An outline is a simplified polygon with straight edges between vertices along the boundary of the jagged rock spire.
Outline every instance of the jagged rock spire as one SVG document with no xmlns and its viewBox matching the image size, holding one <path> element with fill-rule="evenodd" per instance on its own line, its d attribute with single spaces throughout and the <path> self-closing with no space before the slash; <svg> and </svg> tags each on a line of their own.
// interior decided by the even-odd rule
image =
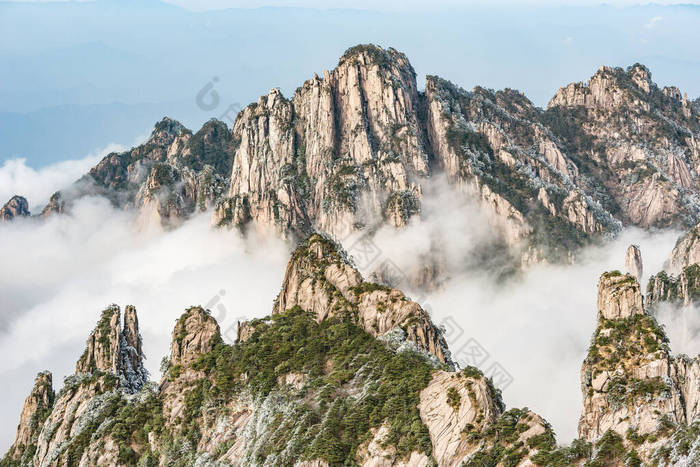
<svg viewBox="0 0 700 467">
<path fill-rule="evenodd" d="M 592 442 L 598 441 L 609 431 L 616 432 L 624 441 L 626 448 L 635 450 L 646 463 L 657 448 L 668 441 L 669 434 L 675 427 L 691 422 L 698 414 L 698 400 L 700 396 L 699 372 L 700 360 L 671 356 L 668 338 L 656 321 L 645 309 L 638 281 L 631 275 L 613 271 L 602 275 L 599 281 L 598 302 L 598 322 L 587 357 L 581 369 L 581 387 L 583 395 L 583 410 L 579 423 L 579 437 Z"/>
<path fill-rule="evenodd" d="M 148 373 L 145 368 L 143 361 L 145 358 L 142 349 L 142 340 L 139 331 L 137 314 L 134 306 L 127 305 L 124 314 L 124 326 L 120 336 L 120 365 L 119 370 L 120 386 L 130 392 L 138 392 L 148 380 Z"/>
<path fill-rule="evenodd" d="M 25 217 L 30 215 L 28 200 L 21 196 L 15 195 L 0 209 L 0 221 L 8 221 L 18 217 Z"/>
<path fill-rule="evenodd" d="M 643 266 L 641 252 L 638 245 L 630 245 L 627 250 L 626 253 L 625 265 L 626 273 L 635 277 L 637 281 L 642 281 L 643 275 Z"/>
<path fill-rule="evenodd" d="M 433 356 L 443 363 L 452 364 L 446 342 L 439 328 L 433 324 L 427 312 L 416 303 L 411 301 L 399 290 L 364 281 L 361 275 L 351 264 L 338 244 L 320 234 L 314 234 L 299 246 L 288 263 L 281 290 L 274 304 L 273 313 L 280 313 L 296 306 L 315 314 L 319 322 L 329 317 L 356 316 L 361 327 L 374 336 L 386 336 L 391 340 L 399 339 Z"/>
<path fill-rule="evenodd" d="M 22 458 L 22 451 L 30 446 L 35 446 L 44 421 L 49 414 L 55 399 L 55 395 L 52 384 L 52 373 L 45 371 L 38 374 L 31 392 L 25 400 L 22 410 L 15 440 L 8 453 L 8 457 L 13 460 L 18 461 Z"/>
<path fill-rule="evenodd" d="M 119 387 L 128 392 L 134 393 L 141 389 L 148 379 L 148 374 L 143 364 L 144 356 L 142 351 L 141 338 L 138 328 L 138 321 L 135 308 L 129 305 L 125 310 L 123 331 L 121 320 L 121 311 L 117 305 L 110 305 L 103 312 L 94 331 L 90 334 L 85 351 L 76 364 L 76 373 L 92 373 L 99 372 L 113 374 L 119 378 Z"/>
<path fill-rule="evenodd" d="M 173 331 L 170 358 L 170 366 L 188 366 L 194 363 L 202 355 L 210 351 L 217 343 L 221 341 L 220 329 L 218 324 L 214 318 L 201 307 L 192 307 L 187 310 L 178 320 Z"/>
<path fill-rule="evenodd" d="M 599 318 L 612 319 L 624 319 L 636 314 L 641 314 L 644 312 L 643 305 L 643 299 L 640 286 L 636 279 L 632 276 L 627 274 L 623 275 L 618 271 L 613 271 L 602 275 L 599 281 L 598 298 L 597 302 L 598 306 Z"/>
</svg>

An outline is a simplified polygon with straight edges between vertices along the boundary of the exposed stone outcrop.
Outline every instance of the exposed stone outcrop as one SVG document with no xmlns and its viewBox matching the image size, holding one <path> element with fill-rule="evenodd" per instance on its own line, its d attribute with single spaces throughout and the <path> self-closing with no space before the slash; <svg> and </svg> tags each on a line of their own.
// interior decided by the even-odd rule
<svg viewBox="0 0 700 467">
<path fill-rule="evenodd" d="M 643 276 L 643 266 L 641 253 L 639 247 L 636 245 L 630 245 L 626 251 L 625 264 L 626 273 L 633 276 L 637 281 L 641 283 Z"/>
<path fill-rule="evenodd" d="M 126 152 L 109 154 L 72 186 L 54 194 L 42 212 L 42 216 L 66 212 L 76 200 L 84 196 L 95 195 L 106 196 L 116 207 L 141 210 L 141 224 L 146 225 L 157 225 L 174 226 L 193 213 L 211 208 L 226 190 L 232 164 L 234 143 L 231 132 L 224 123 L 216 120 L 209 121 L 195 134 L 176 121 L 166 117 L 156 125 L 147 142 Z"/>
<path fill-rule="evenodd" d="M 571 262 L 578 248 L 600 237 L 616 234 L 624 224 L 646 228 L 689 226 L 700 221 L 700 180 L 695 169 L 700 163 L 700 112 L 677 88 L 658 88 L 646 67 L 637 64 L 627 69 L 603 67 L 586 83 L 572 83 L 557 92 L 544 112 L 515 90 L 493 91 L 478 87 L 469 92 L 435 76 L 427 76 L 424 93 L 419 92 L 414 70 L 404 53 L 371 45 L 349 48 L 334 69 L 308 80 L 288 98 L 275 88 L 239 113 L 231 129 L 219 121 L 209 121 L 195 134 L 167 117 L 157 124 L 148 142 L 123 153 L 108 155 L 70 190 L 62 190 L 42 213 L 65 212 L 76 198 L 88 194 L 106 195 L 118 207 L 142 211 L 142 224 L 176 225 L 196 211 L 212 209 L 214 224 L 273 231 L 285 237 L 303 238 L 314 230 L 345 240 L 351 233 L 370 232 L 383 225 L 405 227 L 412 217 L 423 215 L 423 194 L 434 173 L 445 173 L 452 186 L 482 207 L 494 232 L 490 237 L 506 263 L 522 266 L 545 261 Z M 418 268 L 448 273 L 432 263 Z M 420 277 L 420 271 L 407 271 L 408 278 Z M 423 284 L 437 284 L 441 280 L 427 280 Z M 437 252 L 441 242 L 432 239 Z"/>
<path fill-rule="evenodd" d="M 625 447 L 646 462 L 650 461 L 660 448 L 668 443 L 672 434 L 694 420 L 698 413 L 697 401 L 700 394 L 700 386 L 696 386 L 697 368 L 700 357 L 693 359 L 684 356 L 672 357 L 667 338 L 663 330 L 645 309 L 639 285 L 634 276 L 613 272 L 602 275 L 599 282 L 598 309 L 598 323 L 588 355 L 582 368 L 581 375 L 584 408 L 579 424 L 579 437 L 592 442 L 598 442 L 605 436 L 622 438 Z"/>
<path fill-rule="evenodd" d="M 342 239 L 352 232 L 384 223 L 399 227 L 421 212 L 422 187 L 431 172 L 430 159 L 468 197 L 478 199 L 490 216 L 498 239 L 533 260 L 546 256 L 569 259 L 569 251 L 583 244 L 588 236 L 617 231 L 620 225 L 590 194 L 576 185 L 579 176 L 576 164 L 566 156 L 554 137 L 544 129 L 541 112 L 521 94 L 510 90 L 497 93 L 478 88 L 470 94 L 437 77 L 428 77 L 425 96 L 418 93 L 413 69 L 404 54 L 370 45 L 350 48 L 333 71 L 308 81 L 288 100 L 276 88 L 240 113 L 232 130 L 237 145 L 228 198 L 218 205 L 215 223 L 240 225 L 253 221 L 259 227 L 304 236 L 311 230 L 320 230 Z M 534 254 L 525 240 L 537 245 L 541 253 Z M 579 236 L 563 235 L 571 230 L 580 232 Z M 528 204 L 539 195 L 540 203 Z"/>
<path fill-rule="evenodd" d="M 50 372 L 42 372 L 37 375 L 33 389 L 25 401 L 22 410 L 15 440 L 8 453 L 7 458 L 27 465 L 31 460 L 25 457 L 25 452 L 30 452 L 35 449 L 41 428 L 46 418 L 49 414 L 54 403 L 55 395 L 52 384 L 52 376 Z"/>
<path fill-rule="evenodd" d="M 138 320 L 134 306 L 125 307 L 123 329 L 121 319 L 121 311 L 116 305 L 112 305 L 103 311 L 101 318 L 97 326 L 88 339 L 86 349 L 76 365 L 76 374 L 108 373 L 119 377 L 119 387 L 125 391 L 134 393 L 141 389 L 148 379 L 148 374 L 143 364 L 144 358 L 141 347 L 141 338 L 138 328 Z"/>
<path fill-rule="evenodd" d="M 298 247 L 287 266 L 281 290 L 274 304 L 273 313 L 279 313 L 297 306 L 314 314 L 319 321 L 332 317 L 342 317 L 347 315 L 353 317 L 366 332 L 378 337 L 392 332 L 391 339 L 405 340 L 419 349 L 432 355 L 442 363 L 452 364 L 446 342 L 440 330 L 431 321 L 428 313 L 416 303 L 411 301 L 399 290 L 364 281 L 360 273 L 352 266 L 339 245 L 320 235 L 314 234 Z"/>
<path fill-rule="evenodd" d="M 192 307 L 184 314 L 179 318 L 173 331 L 173 339 L 171 347 L 170 360 L 170 365 L 191 366 L 202 355 L 210 351 L 221 339 L 220 330 L 217 323 L 205 310 L 200 307 Z"/>
<path fill-rule="evenodd" d="M 63 194 L 59 191 L 52 194 L 47 205 L 43 208 L 41 213 L 41 217 L 47 217 L 53 214 L 60 214 L 66 212 L 67 207 L 67 203 L 63 196 Z"/>
<path fill-rule="evenodd" d="M 421 416 L 430 432 L 435 452 L 434 457 L 439 464 L 460 463 L 479 448 L 479 443 L 465 435 L 471 432 L 480 433 L 500 417 L 504 408 L 494 389 L 486 379 L 477 375 L 466 377 L 462 373 L 436 372 L 429 385 L 421 393 L 421 403 L 419 407 Z"/>
<path fill-rule="evenodd" d="M 25 403 L 15 442 L 9 456 L 15 460 L 22 459 L 22 465 L 48 466 L 59 465 L 116 465 L 119 452 L 115 452 L 116 446 L 108 436 L 103 439 L 104 447 L 99 453 L 88 449 L 90 436 L 101 425 L 95 420 L 104 420 L 115 413 L 120 404 L 128 397 L 142 390 L 148 380 L 148 374 L 143 365 L 143 356 L 136 312 L 132 306 L 126 306 L 122 328 L 120 309 L 115 304 L 103 311 L 96 327 L 88 339 L 85 351 L 76 364 L 76 373 L 65 379 L 63 388 L 55 397 L 51 385 L 51 374 L 47 372 L 38 375 L 34 388 Z"/>
<path fill-rule="evenodd" d="M 700 224 L 695 226 L 679 238 L 670 256 L 665 265 L 666 271 L 671 274 L 679 274 L 685 268 L 694 264 L 700 264 Z"/>
<path fill-rule="evenodd" d="M 41 466 L 68 465 L 165 465 L 177 461 L 187 465 L 227 464 L 248 465 L 264 460 L 271 465 L 327 466 L 352 462 L 361 466 L 546 465 L 623 465 L 638 462 L 666 464 L 697 463 L 697 426 L 700 408 L 700 357 L 670 356 L 667 337 L 646 310 L 637 279 L 617 272 L 603 274 L 599 282 L 598 325 L 582 371 L 583 410 L 579 427 L 580 438 L 569 446 L 557 447 L 550 424 L 527 408 L 507 410 L 491 380 L 475 367 L 449 372 L 447 347 L 442 355 L 429 343 L 445 344 L 425 313 L 396 290 L 364 282 L 334 242 L 315 234 L 294 251 L 272 316 L 241 324 L 238 342 L 231 346 L 223 342 L 217 321 L 202 307 L 190 307 L 175 323 L 169 359 L 164 360 L 161 385 L 144 384 L 142 347 L 135 308 L 126 307 L 122 324 L 117 306 L 108 307 L 88 339 L 87 349 L 58 395 L 54 398 L 49 373 L 40 374 L 22 412 L 17 438 L 3 463 Z"/>
<path fill-rule="evenodd" d="M 521 248 L 525 256 L 538 261 L 545 257 L 568 260 L 568 253 L 585 242 L 586 238 L 606 231 L 614 232 L 620 228 L 618 222 L 585 192 L 576 185 L 581 182 L 576 164 L 565 155 L 554 136 L 543 128 L 542 116 L 532 103 L 521 94 L 511 90 L 495 92 L 478 87 L 468 92 L 440 78 L 429 76 L 426 83 L 427 131 L 438 164 L 456 186 L 467 195 L 478 199 L 489 215 L 492 223 L 508 245 Z M 532 254 L 531 246 L 541 250 L 538 254 Z"/>
<path fill-rule="evenodd" d="M 682 269 L 678 275 L 670 275 L 663 271 L 651 276 L 647 288 L 647 299 L 649 306 L 653 306 L 659 303 L 664 302 L 682 306 L 686 306 L 697 302 L 700 298 L 700 264 L 695 263 Z"/>
<path fill-rule="evenodd" d="M 167 422 L 173 424 L 186 408 L 186 392 L 191 390 L 194 384 L 205 376 L 202 372 L 194 368 L 194 364 L 204 355 L 211 351 L 215 345 L 221 342 L 220 329 L 215 319 L 210 316 L 208 312 L 200 307 L 191 307 L 178 319 L 172 334 L 171 349 L 167 367 L 160 384 L 160 393 L 163 403 L 163 413 Z"/>
<path fill-rule="evenodd" d="M 624 275 L 616 271 L 602 275 L 599 282 L 598 298 L 597 302 L 598 306 L 599 319 L 605 319 L 609 320 L 620 319 L 625 319 L 637 314 L 643 314 L 643 299 L 640 285 L 634 277 L 629 275 Z"/>
<path fill-rule="evenodd" d="M 260 227 L 303 236 L 312 229 L 319 229 L 342 238 L 354 230 L 356 224 L 381 223 L 385 209 L 391 223 L 401 225 L 416 211 L 418 178 L 429 175 L 427 151 L 418 116 L 419 99 L 413 69 L 405 56 L 393 49 L 384 50 L 373 46 L 359 46 L 346 51 L 335 69 L 305 82 L 290 99 L 285 99 L 277 88 L 240 112 L 233 128 L 234 137 L 238 144 L 234 162 L 228 199 L 217 209 L 216 222 L 223 224 L 253 221 Z"/>
<path fill-rule="evenodd" d="M 28 201 L 24 197 L 15 195 L 0 209 L 0 221 L 9 221 L 18 217 L 26 217 L 30 215 L 29 206 Z"/>
<path fill-rule="evenodd" d="M 546 113 L 554 131 L 571 150 L 568 156 L 580 160 L 579 169 L 590 173 L 591 178 L 608 194 L 611 210 L 620 209 L 619 217 L 623 222 L 645 227 L 688 226 L 697 223 L 700 207 L 696 199 L 699 179 L 694 169 L 699 160 L 698 135 L 700 131 L 700 120 L 697 112 L 689 103 L 667 88 L 661 90 L 652 82 L 649 70 L 642 65 L 636 64 L 626 69 L 603 67 L 586 83 L 574 83 L 560 89 L 550 102 Z"/>
</svg>

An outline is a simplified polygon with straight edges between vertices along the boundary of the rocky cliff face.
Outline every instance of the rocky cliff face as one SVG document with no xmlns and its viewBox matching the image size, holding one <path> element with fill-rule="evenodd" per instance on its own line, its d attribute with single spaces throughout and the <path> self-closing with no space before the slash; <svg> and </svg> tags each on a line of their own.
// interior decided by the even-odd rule
<svg viewBox="0 0 700 467">
<path fill-rule="evenodd" d="M 432 323 L 427 313 L 416 303 L 409 300 L 401 291 L 365 281 L 334 242 L 319 235 L 313 235 L 298 247 L 287 267 L 281 291 L 274 304 L 273 313 L 279 313 L 297 306 L 315 314 L 318 321 L 346 315 L 371 335 L 391 340 L 395 345 L 409 345 L 427 353 L 442 363 L 452 366 L 446 341 L 439 330 Z"/>
<path fill-rule="evenodd" d="M 695 303 L 700 299 L 700 265 L 696 263 L 682 269 L 678 275 L 670 275 L 663 270 L 650 278 L 647 289 L 647 299 L 650 305 L 655 305 L 662 302 L 685 306 Z"/>
<path fill-rule="evenodd" d="M 54 197 L 42 213 L 47 214 L 69 210 L 72 198 L 86 194 L 105 194 L 119 207 L 141 209 L 144 221 L 174 226 L 195 211 L 212 209 L 214 224 L 272 231 L 286 237 L 303 238 L 313 231 L 321 231 L 340 239 L 357 232 L 370 232 L 382 225 L 404 227 L 413 216 L 423 216 L 423 193 L 435 174 L 443 174 L 466 198 L 480 203 L 491 224 L 494 242 L 523 265 L 543 261 L 573 261 L 577 248 L 616 232 L 624 225 L 648 227 L 690 226 L 700 221 L 696 167 L 700 159 L 700 112 L 674 88 L 657 88 L 646 67 L 602 68 L 586 83 L 573 83 L 559 90 L 544 111 L 536 107 L 522 94 L 514 90 L 493 91 L 478 87 L 469 92 L 433 75 L 426 78 L 425 92 L 419 92 L 414 71 L 406 56 L 396 50 L 361 44 L 346 51 L 335 68 L 307 81 L 289 98 L 275 88 L 239 113 L 232 128 L 213 120 L 194 134 L 169 118 L 158 123 L 148 142 L 122 154 L 110 154 L 74 187 Z M 428 269 L 441 270 L 441 264 L 429 264 Z"/>
<path fill-rule="evenodd" d="M 637 64 L 627 69 L 603 67 L 586 83 L 575 83 L 559 90 L 548 105 L 548 112 L 553 129 L 562 136 L 562 141 L 570 148 L 569 155 L 580 161 L 580 169 L 588 172 L 609 195 L 611 208 L 623 222 L 644 227 L 678 225 L 694 225 L 698 216 L 698 204 L 694 196 L 698 188 L 698 177 L 695 170 L 699 155 L 698 136 L 700 125 L 697 110 L 674 88 L 658 88 L 652 81 L 649 69 Z"/>
<path fill-rule="evenodd" d="M 420 196 L 419 179 L 429 175 L 428 151 L 418 114 L 420 102 L 413 69 L 405 56 L 393 49 L 384 50 L 373 46 L 358 46 L 347 51 L 340 60 L 337 68 L 306 82 L 287 100 L 276 88 L 240 113 L 233 127 L 234 138 L 239 143 L 234 159 L 229 198 L 217 211 L 218 223 L 227 223 L 254 220 L 258 227 L 269 228 L 285 233 L 306 234 L 311 227 L 342 238 L 359 225 L 378 224 L 386 219 L 395 225 L 403 225 L 416 210 Z"/>
<path fill-rule="evenodd" d="M 672 438 L 697 421 L 699 407 L 697 401 L 700 394 L 700 381 L 696 380 L 700 357 L 672 356 L 663 330 L 645 308 L 639 284 L 635 277 L 614 271 L 602 275 L 599 282 L 598 309 L 598 324 L 581 375 L 584 406 L 579 425 L 579 434 L 582 439 L 592 442 L 606 442 L 614 446 L 629 459 L 641 459 L 644 463 L 667 461 L 671 453 Z"/>
<path fill-rule="evenodd" d="M 509 246 L 535 260 L 552 255 L 568 260 L 568 253 L 594 235 L 618 230 L 620 225 L 592 195 L 578 186 L 578 168 L 559 148 L 559 139 L 543 126 L 543 115 L 523 95 L 513 91 L 495 93 L 478 87 L 472 94 L 436 77 L 428 77 L 425 94 L 418 93 L 414 71 L 403 53 L 371 46 L 359 46 L 348 50 L 334 70 L 304 83 L 288 101 L 275 89 L 242 112 L 234 125 L 234 139 L 241 142 L 235 153 L 229 198 L 217 208 L 216 220 L 222 224 L 254 222 L 260 227 L 286 232 L 305 233 L 311 228 L 342 238 L 355 231 L 385 223 L 403 227 L 413 215 L 420 215 L 424 183 L 436 171 L 444 172 L 468 199 L 477 199 L 489 214 L 496 233 Z"/>
<path fill-rule="evenodd" d="M 63 388 L 54 396 L 51 374 L 47 372 L 39 374 L 32 392 L 25 402 L 15 442 L 3 462 L 7 465 L 89 465 L 106 464 L 117 465 L 119 454 L 113 439 L 107 435 L 101 441 L 98 453 L 90 438 L 100 429 L 103 421 L 115 415 L 129 398 L 146 396 L 146 390 L 142 391 L 148 379 L 148 374 L 142 364 L 141 341 L 135 309 L 130 306 L 125 309 L 123 328 L 120 310 L 115 304 L 103 311 L 97 326 L 88 339 L 85 351 L 76 364 L 76 374 L 65 379 Z"/>
<path fill-rule="evenodd" d="M 25 217 L 30 215 L 29 206 L 28 201 L 24 197 L 18 196 L 13 196 L 0 210 L 0 221 L 9 221 L 17 217 Z"/>
<path fill-rule="evenodd" d="M 640 284 L 643 279 L 643 265 L 641 253 L 640 248 L 636 245 L 630 245 L 626 251 L 625 264 L 626 273 L 634 277 Z"/>
<path fill-rule="evenodd" d="M 345 259 L 339 246 L 316 234 L 303 243 L 292 256 L 272 316 L 242 324 L 241 338 L 233 346 L 223 343 L 217 322 L 201 307 L 191 307 L 179 318 L 173 331 L 171 350 L 160 385 L 124 378 L 126 368 L 138 369 L 143 358 L 135 309 L 126 307 L 123 324 L 117 306 L 107 308 L 87 342 L 86 351 L 78 361 L 76 375 L 67 379 L 64 388 L 54 398 L 49 374 L 41 374 L 23 409 L 17 440 L 1 465 L 166 465 L 176 461 L 183 465 L 338 465 L 348 461 L 367 466 L 394 465 L 415 466 L 496 463 L 526 463 L 533 456 L 554 450 L 554 435 L 546 422 L 525 408 L 506 411 L 499 392 L 478 369 L 470 367 L 459 372 L 452 371 L 445 341 L 426 313 L 399 292 L 366 282 Z"/>
<path fill-rule="evenodd" d="M 195 134 L 183 127 L 179 122 L 166 118 L 157 123 L 148 141 L 142 145 L 125 152 L 109 154 L 72 186 L 54 194 L 42 212 L 42 216 L 65 212 L 77 198 L 88 195 L 99 195 L 107 197 L 117 208 L 141 210 L 143 224 L 153 223 L 169 226 L 176 225 L 192 213 L 209 209 L 225 190 L 232 163 L 233 143 L 230 130 L 221 122 L 214 120 L 208 122 Z"/>
<path fill-rule="evenodd" d="M 25 401 L 22 410 L 15 440 L 7 455 L 7 459 L 23 464 L 29 464 L 37 443 L 41 428 L 45 420 L 50 413 L 54 402 L 55 396 L 52 383 L 52 376 L 50 372 L 42 372 L 37 375 L 33 389 Z"/>
<path fill-rule="evenodd" d="M 290 260 L 271 316 L 241 324 L 238 341 L 232 345 L 224 343 L 216 320 L 202 307 L 191 307 L 175 322 L 169 358 L 163 360 L 161 384 L 145 383 L 136 309 L 127 306 L 122 323 L 118 307 L 107 307 L 89 339 L 74 376 L 67 378 L 61 391 L 54 396 L 49 373 L 40 373 L 23 409 L 16 440 L 0 466 L 111 465 L 219 465 L 324 466 L 351 464 L 367 466 L 418 466 L 639 465 L 643 463 L 696 465 L 700 460 L 699 413 L 700 407 L 700 357 L 670 356 L 666 336 L 646 309 L 637 279 L 615 271 L 600 278 L 598 297 L 598 325 L 581 373 L 584 402 L 579 428 L 580 438 L 568 446 L 558 447 L 550 424 L 528 409 L 507 409 L 491 380 L 475 367 L 452 371 L 445 342 L 427 314 L 397 291 L 366 282 L 345 258 L 339 246 L 321 235 L 313 235 L 301 244 Z"/>
<path fill-rule="evenodd" d="M 647 301 L 651 307 L 660 303 L 669 303 L 678 306 L 686 306 L 696 303 L 700 297 L 700 244 L 698 234 L 700 226 L 695 226 L 679 238 L 669 258 L 664 265 L 664 269 L 651 277 L 647 287 Z"/>
<path fill-rule="evenodd" d="M 696 225 L 685 234 L 679 238 L 670 256 L 665 265 L 665 269 L 672 274 L 679 274 L 685 268 L 694 264 L 700 264 L 700 225 Z"/>
</svg>

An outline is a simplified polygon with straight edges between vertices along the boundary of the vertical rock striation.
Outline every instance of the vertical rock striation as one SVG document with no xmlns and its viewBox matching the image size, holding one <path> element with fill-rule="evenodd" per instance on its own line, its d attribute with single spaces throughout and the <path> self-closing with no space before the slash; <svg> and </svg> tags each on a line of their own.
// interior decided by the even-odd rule
<svg viewBox="0 0 700 467">
<path fill-rule="evenodd" d="M 643 266 L 641 253 L 639 247 L 636 245 L 630 245 L 626 251 L 625 264 L 626 273 L 634 277 L 637 281 L 641 283 L 643 276 Z"/>
<path fill-rule="evenodd" d="M 26 465 L 31 462 L 31 455 L 36 450 L 36 446 L 41 429 L 44 422 L 50 413 L 54 403 L 55 395 L 52 384 L 52 376 L 50 372 L 46 371 L 38 374 L 31 392 L 25 401 L 22 410 L 15 440 L 7 455 L 7 459 Z"/>
</svg>

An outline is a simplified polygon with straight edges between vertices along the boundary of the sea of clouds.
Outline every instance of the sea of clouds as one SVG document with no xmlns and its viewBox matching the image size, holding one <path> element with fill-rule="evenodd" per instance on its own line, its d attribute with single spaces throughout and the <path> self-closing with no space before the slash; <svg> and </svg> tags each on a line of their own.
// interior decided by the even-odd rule
<svg viewBox="0 0 700 467">
<path fill-rule="evenodd" d="M 0 225 L 0 354 L 0 380 L 4 382 L 0 390 L 0 448 L 11 444 L 22 404 L 37 372 L 47 369 L 53 372 L 55 389 L 60 389 L 63 377 L 70 375 L 101 310 L 111 303 L 136 305 L 151 379 L 160 379 L 159 360 L 168 353 L 173 325 L 188 305 L 205 305 L 220 322 L 226 341 L 234 340 L 236 321 L 268 315 L 281 283 L 291 246 L 280 240 L 210 227 L 210 212 L 194 216 L 176 229 L 144 228 L 135 213 L 115 209 L 103 198 L 84 198 L 76 203 L 71 214 L 41 220 L 30 218 Z M 475 342 L 487 356 L 479 364 L 484 371 L 497 364 L 511 379 L 504 386 L 504 400 L 509 407 L 529 407 L 550 421 L 563 444 L 574 438 L 581 408 L 580 369 L 596 322 L 596 285 L 599 275 L 606 270 L 623 269 L 625 249 L 631 244 L 639 244 L 645 261 L 645 277 L 660 270 L 679 233 L 673 232 L 651 234 L 629 229 L 603 246 L 587 248 L 574 265 L 539 265 L 518 276 L 503 280 L 477 266 L 473 260 L 494 238 L 487 216 L 441 181 L 425 187 L 424 216 L 404 229 L 382 228 L 369 238 L 378 255 L 372 263 L 358 264 L 365 274 L 387 259 L 399 270 L 412 271 L 435 252 L 436 244 L 447 253 L 444 263 L 448 279 L 435 292 L 407 291 L 431 311 L 434 321 L 446 326 L 449 345 L 456 359 L 461 361 Z M 37 171 L 27 170 L 22 161 L 9 161 L 0 168 L 4 198 L 16 192 L 27 194 L 32 206 L 45 201 L 51 193 L 78 178 L 96 159 L 62 163 Z M 661 314 L 675 350 L 696 354 L 700 349 L 696 313 L 668 310 Z M 352 255 L 355 240 L 345 238 L 344 245 Z"/>
</svg>

